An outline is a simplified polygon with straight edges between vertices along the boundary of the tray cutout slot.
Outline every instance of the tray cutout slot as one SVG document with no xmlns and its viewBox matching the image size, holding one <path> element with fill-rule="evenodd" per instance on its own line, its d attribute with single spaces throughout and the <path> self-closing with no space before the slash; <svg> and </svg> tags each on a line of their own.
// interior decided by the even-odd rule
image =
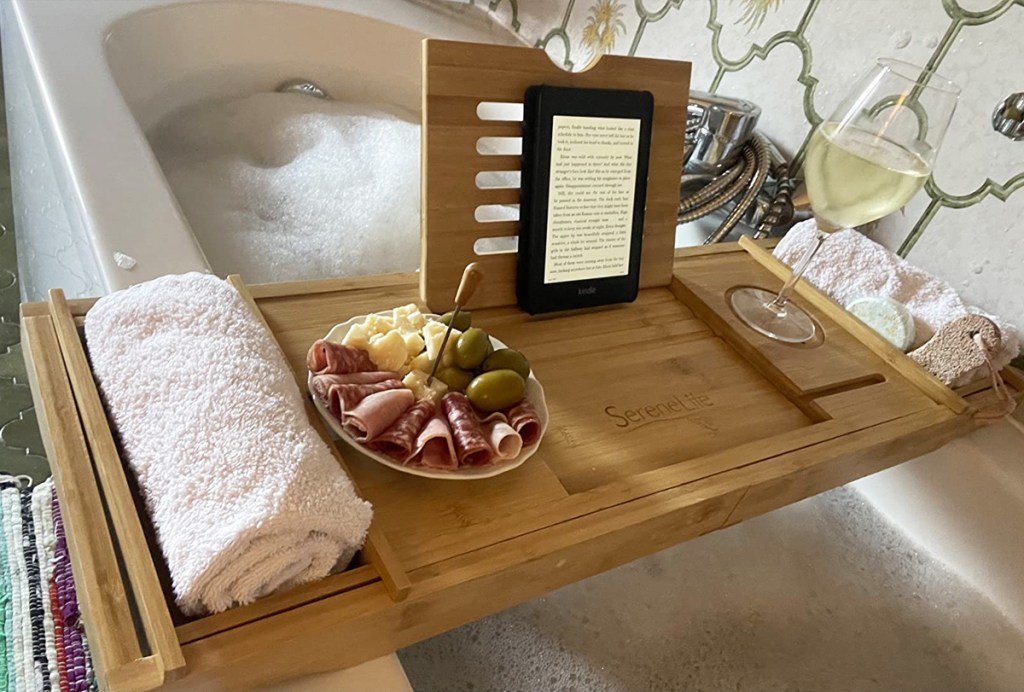
<svg viewBox="0 0 1024 692">
<path fill-rule="evenodd" d="M 518 221 L 519 217 L 519 203 L 513 204 L 489 204 L 476 207 L 474 215 L 475 220 L 479 223 L 492 223 L 501 222 Z"/>
<path fill-rule="evenodd" d="M 876 373 L 855 379 L 837 383 L 833 385 L 814 389 L 806 391 L 803 395 L 808 399 L 816 399 L 852 391 L 866 387 L 886 382 L 885 376 L 880 373 Z"/>
<path fill-rule="evenodd" d="M 476 144 L 476 150 L 478 154 L 485 156 L 496 156 L 522 155 L 522 137 L 487 136 L 478 138 Z"/>
<path fill-rule="evenodd" d="M 477 255 L 508 254 L 514 254 L 518 252 L 518 235 L 510 236 L 487 238 L 479 238 L 474 243 L 474 251 Z"/>
<path fill-rule="evenodd" d="M 512 189 L 519 190 L 521 181 L 521 171 L 515 170 L 500 171 L 494 170 L 477 172 L 475 180 L 476 187 L 481 190 L 502 189 Z"/>
<path fill-rule="evenodd" d="M 476 111 L 477 116 L 480 120 L 487 121 L 503 121 L 522 122 L 524 115 L 524 106 L 522 102 L 506 102 L 484 101 L 477 104 Z"/>
</svg>

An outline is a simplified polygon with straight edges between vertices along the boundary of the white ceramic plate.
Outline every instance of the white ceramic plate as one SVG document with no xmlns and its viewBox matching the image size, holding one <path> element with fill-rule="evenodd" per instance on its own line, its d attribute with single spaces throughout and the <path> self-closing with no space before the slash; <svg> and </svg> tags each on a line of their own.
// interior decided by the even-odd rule
<svg viewBox="0 0 1024 692">
<path fill-rule="evenodd" d="M 307 386 L 317 409 L 327 424 L 347 446 L 356 452 L 398 471 L 417 476 L 448 480 L 474 480 L 493 477 L 517 468 L 536 452 L 546 431 L 549 417 L 542 386 L 531 372 L 526 384 L 526 397 L 538 412 L 541 426 L 541 434 L 536 443 L 523 448 L 519 455 L 514 459 L 486 466 L 464 467 L 449 471 L 422 467 L 417 465 L 404 465 L 388 456 L 369 449 L 353 439 L 345 430 L 338 419 L 331 414 L 325 403 L 312 393 L 311 384 L 313 375 L 310 371 L 307 380 Z M 334 327 L 324 338 L 329 342 L 341 343 L 350 328 L 365 319 L 366 315 L 355 317 Z M 491 343 L 495 349 L 506 348 L 505 344 L 492 336 Z M 437 315 L 425 314 L 426 317 L 437 319 Z M 378 314 L 389 315 L 390 311 Z"/>
</svg>

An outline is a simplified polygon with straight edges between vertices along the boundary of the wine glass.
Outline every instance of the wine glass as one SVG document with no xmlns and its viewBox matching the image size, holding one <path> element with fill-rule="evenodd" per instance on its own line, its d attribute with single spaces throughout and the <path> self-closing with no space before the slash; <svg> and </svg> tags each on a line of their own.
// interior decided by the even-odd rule
<svg viewBox="0 0 1024 692">
<path fill-rule="evenodd" d="M 934 160 L 960 95 L 960 87 L 931 70 L 892 59 L 880 59 L 829 117 L 816 128 L 808 145 L 804 165 L 805 181 L 818 232 L 816 242 L 800 260 L 778 294 L 754 287 L 735 288 L 729 297 L 733 311 L 746 325 L 770 338 L 789 343 L 804 343 L 814 338 L 818 327 L 805 311 L 789 302 L 791 293 L 825 239 L 835 231 L 864 224 L 880 218 L 904 206 L 920 190 L 931 173 Z"/>
</svg>

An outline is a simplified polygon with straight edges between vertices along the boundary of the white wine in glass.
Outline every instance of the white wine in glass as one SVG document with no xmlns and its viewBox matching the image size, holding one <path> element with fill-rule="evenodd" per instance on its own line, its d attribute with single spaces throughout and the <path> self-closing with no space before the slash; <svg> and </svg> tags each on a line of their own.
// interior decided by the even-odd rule
<svg viewBox="0 0 1024 692">
<path fill-rule="evenodd" d="M 828 234 L 879 219 L 904 206 L 919 191 L 931 173 L 935 157 L 959 96 L 959 88 L 952 82 L 927 69 L 892 60 L 880 60 L 830 118 L 816 128 L 808 144 L 803 168 L 807 191 L 818 229 L 817 243 L 802 258 L 778 294 L 754 287 L 734 288 L 729 299 L 735 313 L 748 326 L 773 339 L 793 343 L 809 342 L 816 334 L 815 322 L 800 308 L 788 302 L 793 289 Z"/>
</svg>

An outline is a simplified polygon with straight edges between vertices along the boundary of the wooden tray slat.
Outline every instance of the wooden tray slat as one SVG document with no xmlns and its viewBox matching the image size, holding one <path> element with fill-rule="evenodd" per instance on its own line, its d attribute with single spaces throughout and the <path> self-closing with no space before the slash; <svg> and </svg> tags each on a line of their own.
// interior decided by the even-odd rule
<svg viewBox="0 0 1024 692">
<path fill-rule="evenodd" d="M 85 432 L 92 457 L 114 525 L 118 527 L 119 548 L 128 574 L 149 645 L 164 674 L 173 677 L 184 668 L 185 663 L 163 592 L 113 435 L 75 323 L 62 290 L 53 288 L 50 292 L 50 314 L 63 355 L 74 398 Z"/>
</svg>

